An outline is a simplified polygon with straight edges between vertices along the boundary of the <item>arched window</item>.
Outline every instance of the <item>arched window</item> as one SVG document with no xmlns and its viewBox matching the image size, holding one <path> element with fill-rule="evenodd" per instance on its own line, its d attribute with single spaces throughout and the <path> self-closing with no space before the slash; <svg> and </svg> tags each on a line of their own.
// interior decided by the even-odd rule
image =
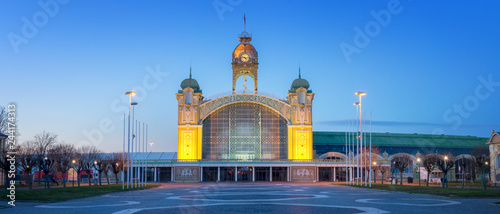
<svg viewBox="0 0 500 214">
<path fill-rule="evenodd" d="M 253 103 L 236 103 L 224 107 L 214 112 L 203 121 L 202 159 L 288 159 L 288 149 L 287 140 L 288 132 L 286 119 L 271 109 L 265 106 Z"/>
</svg>

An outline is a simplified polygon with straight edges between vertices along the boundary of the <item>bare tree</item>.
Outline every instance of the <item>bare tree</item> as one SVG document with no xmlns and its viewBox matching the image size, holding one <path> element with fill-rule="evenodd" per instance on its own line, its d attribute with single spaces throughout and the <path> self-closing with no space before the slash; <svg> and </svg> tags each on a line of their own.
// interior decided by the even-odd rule
<svg viewBox="0 0 500 214">
<path fill-rule="evenodd" d="M 394 165 L 393 165 L 400 173 L 400 185 L 402 185 L 403 179 L 403 173 L 408 167 L 411 160 L 409 157 L 405 156 L 400 156 L 393 158 L 392 161 Z"/>
<path fill-rule="evenodd" d="M 49 150 L 51 146 L 55 144 L 57 139 L 57 135 L 50 133 L 44 131 L 44 132 L 40 134 L 36 134 L 34 137 L 34 141 L 33 142 L 36 149 L 37 156 L 37 164 L 39 171 L 42 170 L 42 164 L 45 164 L 44 160 L 48 151 Z M 38 184 L 42 183 L 41 182 L 41 176 L 39 172 L 39 177 Z"/>
<path fill-rule="evenodd" d="M 450 160 L 451 159 L 446 156 L 443 158 L 439 158 L 436 163 L 437 167 L 443 172 L 443 178 L 442 187 L 447 187 L 447 175 L 450 169 L 453 168 L 454 164 L 454 162 Z"/>
<path fill-rule="evenodd" d="M 482 180 L 483 186 L 485 185 L 485 181 L 484 174 L 486 171 L 487 170 L 482 170 L 486 168 L 486 164 L 485 166 L 486 161 L 490 158 L 484 154 L 475 154 L 474 156 L 475 160 L 475 164 L 476 172 L 477 172 L 481 175 L 482 173 Z"/>
<path fill-rule="evenodd" d="M 9 159 L 11 158 L 10 155 L 6 154 L 6 152 L 1 152 L 0 163 L 0 167 L 5 173 L 5 177 L 6 181 L 4 186 L 6 191 L 9 186 L 10 180 L 9 171 L 11 167 L 11 164 Z M 2 178 L 4 177 L 0 178 L 0 179 L 4 179 Z M 15 159 L 14 160 L 15 162 Z"/>
<path fill-rule="evenodd" d="M 62 174 L 62 178 L 63 186 L 66 187 L 66 184 L 65 175 L 72 167 L 72 162 L 74 159 L 76 151 L 76 148 L 71 144 L 67 144 L 61 143 L 63 144 L 58 144 L 53 147 L 53 155 L 55 163 L 55 168 Z"/>
<path fill-rule="evenodd" d="M 462 181 L 461 182 L 462 184 L 462 188 L 464 188 L 466 176 L 465 175 L 467 171 L 468 173 L 467 169 L 469 169 L 474 165 L 474 161 L 470 159 L 465 157 L 466 156 L 462 156 L 460 159 L 456 160 L 456 166 L 457 164 L 460 168 L 459 169 L 459 173 L 461 173 L 462 178 L 461 176 Z"/>
<path fill-rule="evenodd" d="M 426 185 L 428 188 L 429 184 L 430 174 L 431 174 L 433 170 L 437 167 L 436 164 L 439 159 L 439 156 L 433 153 L 432 153 L 424 156 L 422 164 L 425 169 L 426 169 L 427 173 Z"/>
<path fill-rule="evenodd" d="M 80 163 L 82 166 L 84 171 L 88 174 L 89 178 L 89 186 L 91 186 L 91 173 L 93 168 L 94 162 L 95 161 L 98 159 L 97 155 L 99 152 L 99 150 L 94 146 L 81 146 L 80 149 L 81 156 L 80 157 Z"/>
<path fill-rule="evenodd" d="M 122 171 L 123 163 L 123 157 L 121 153 L 113 153 L 109 162 L 109 167 L 115 176 L 116 182 L 117 185 L 118 183 L 118 174 Z"/>
<path fill-rule="evenodd" d="M 48 150 L 48 152 L 44 158 L 39 163 L 40 168 L 44 173 L 45 180 L 46 184 L 45 188 L 49 188 L 50 190 L 50 178 L 49 174 L 52 170 L 54 165 L 54 160 L 51 153 L 50 154 L 51 150 Z"/>
<path fill-rule="evenodd" d="M 2 133 L 6 134 L 6 133 L 8 130 L 8 113 L 5 107 L 6 106 L 0 106 L 0 133 Z"/>
<path fill-rule="evenodd" d="M 108 164 L 108 155 L 104 153 L 97 153 L 95 156 L 94 164 L 93 166 L 96 171 L 98 171 L 99 186 L 100 185 L 102 185 L 101 176 L 102 172 L 106 169 L 106 167 Z"/>
<path fill-rule="evenodd" d="M 74 168 L 77 172 L 77 180 L 78 186 L 80 186 L 81 178 L 81 173 L 86 170 L 85 169 L 86 164 L 83 163 L 85 163 L 85 159 L 84 154 L 83 156 L 81 152 L 80 154 L 81 149 L 77 149 L 77 150 L 74 157 L 75 159 L 75 163 L 73 166 Z"/>
<path fill-rule="evenodd" d="M 18 164 L 22 171 L 23 172 L 28 175 L 28 182 L 29 188 L 31 191 L 32 187 L 32 182 L 33 184 L 32 177 L 33 167 L 36 166 L 37 162 L 37 156 L 36 149 L 33 142 L 31 141 L 27 141 L 19 146 L 18 152 L 18 156 L 17 158 Z"/>
<path fill-rule="evenodd" d="M 474 166 L 476 174 L 482 175 L 484 175 L 484 173 L 489 171 L 489 165 L 485 165 L 489 158 L 488 155 L 489 155 L 489 151 L 488 149 L 480 148 L 476 148 L 471 152 L 474 159 Z M 485 186 L 485 180 L 483 176 L 481 180 L 482 180 L 483 186 Z"/>
<path fill-rule="evenodd" d="M 382 165 L 378 166 L 378 170 L 382 175 L 381 181 L 383 185 L 384 180 L 384 176 L 386 172 L 390 169 L 390 167 L 384 166 L 380 166 Z"/>
</svg>

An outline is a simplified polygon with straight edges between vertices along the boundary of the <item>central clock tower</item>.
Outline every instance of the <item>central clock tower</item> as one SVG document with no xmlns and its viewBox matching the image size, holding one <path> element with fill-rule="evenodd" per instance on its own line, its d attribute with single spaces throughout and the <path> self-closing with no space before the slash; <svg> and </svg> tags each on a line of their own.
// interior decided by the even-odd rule
<svg viewBox="0 0 500 214">
<path fill-rule="evenodd" d="M 257 92 L 258 87 L 258 78 L 257 74 L 258 66 L 258 54 L 254 47 L 249 43 L 252 39 L 251 34 L 245 31 L 243 31 L 239 36 L 240 43 L 233 52 L 232 57 L 232 71 L 233 75 L 232 86 L 233 93 L 237 92 L 236 91 L 236 83 L 239 77 L 244 75 L 249 76 L 253 79 L 255 92 Z"/>
</svg>

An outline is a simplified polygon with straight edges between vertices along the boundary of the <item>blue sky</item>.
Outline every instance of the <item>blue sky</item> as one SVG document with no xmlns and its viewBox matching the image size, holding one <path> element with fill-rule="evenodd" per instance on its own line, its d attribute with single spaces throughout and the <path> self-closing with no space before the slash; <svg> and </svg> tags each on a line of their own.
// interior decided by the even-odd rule
<svg viewBox="0 0 500 214">
<path fill-rule="evenodd" d="M 176 131 L 177 109 L 175 95 L 182 80 L 189 76 L 189 64 L 206 97 L 231 90 L 231 53 L 238 43 L 237 35 L 243 31 L 243 14 L 246 14 L 247 30 L 253 34 L 253 44 L 259 53 L 259 90 L 285 97 L 292 82 L 297 77 L 299 62 L 302 70 L 302 77 L 308 80 L 315 95 L 313 118 L 315 131 L 345 131 L 344 122 L 355 117 L 355 90 L 367 91 L 367 96 L 363 98 L 363 112 L 373 112 L 373 132 L 420 133 L 432 133 L 458 135 L 489 136 L 491 129 L 500 129 L 500 59 L 499 1 L 464 2 L 428 1 L 231 1 L 51 1 L 43 0 L 39 2 L 57 2 L 57 11 L 51 3 L 48 12 L 36 1 L 5 1 L 0 9 L 0 71 L 2 75 L 0 105 L 17 102 L 21 141 L 31 139 L 34 134 L 46 131 L 58 134 L 60 140 L 78 145 L 91 143 L 108 152 L 120 151 L 122 146 L 123 113 L 127 108 L 128 99 L 124 94 L 127 90 L 144 88 L 144 79 L 155 86 L 144 90 L 137 98 L 136 118 L 149 124 L 149 141 L 154 141 L 153 151 L 176 151 Z M 390 20 L 379 22 L 372 14 L 390 14 Z M 341 43 L 357 49 L 356 53 L 344 54 Z M 354 42 L 359 37 L 356 27 L 370 40 Z M 150 71 L 162 73 L 154 79 Z M 35 33 L 26 25 L 32 24 L 36 29 Z"/>
</svg>

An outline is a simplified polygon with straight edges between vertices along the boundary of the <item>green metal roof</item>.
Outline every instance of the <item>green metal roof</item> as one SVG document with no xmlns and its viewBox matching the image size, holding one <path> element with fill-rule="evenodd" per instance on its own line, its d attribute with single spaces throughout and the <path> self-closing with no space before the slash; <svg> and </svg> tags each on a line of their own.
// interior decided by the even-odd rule
<svg viewBox="0 0 500 214">
<path fill-rule="evenodd" d="M 489 146 L 485 143 L 490 139 L 486 138 L 471 136 L 438 135 L 424 134 L 413 134 L 391 133 L 372 133 L 372 145 L 383 146 L 421 147 L 436 147 L 459 148 L 474 148 L 479 147 L 486 148 Z M 345 132 L 327 132 L 315 131 L 313 134 L 313 145 L 345 145 Z M 370 133 L 366 133 L 367 142 L 369 142 Z"/>
</svg>

